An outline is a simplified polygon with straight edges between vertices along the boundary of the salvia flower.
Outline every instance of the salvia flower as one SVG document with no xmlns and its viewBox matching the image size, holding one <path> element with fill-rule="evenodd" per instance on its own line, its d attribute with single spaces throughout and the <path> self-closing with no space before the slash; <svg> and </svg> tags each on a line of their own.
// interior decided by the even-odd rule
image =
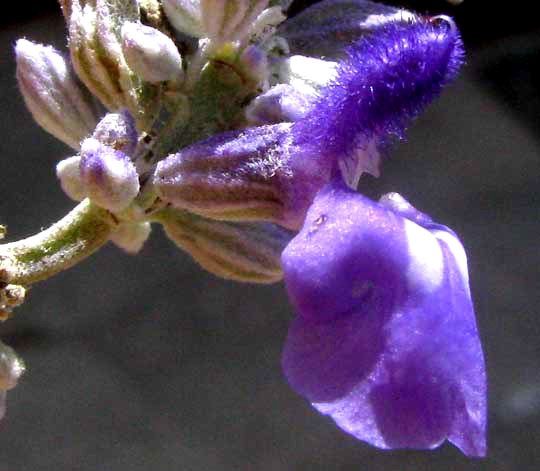
<svg viewBox="0 0 540 471">
<path fill-rule="evenodd" d="M 463 62 L 462 42 L 453 21 L 446 17 L 429 18 L 364 0 L 325 0 L 285 23 L 286 0 L 60 0 L 68 28 L 71 64 L 56 50 L 21 39 L 17 44 L 17 75 L 23 96 L 38 123 L 79 152 L 57 164 L 57 174 L 64 192 L 82 204 L 51 228 L 22 241 L 0 245 L 0 319 L 6 319 L 24 299 L 27 285 L 48 277 L 79 262 L 109 240 L 131 254 L 139 251 L 150 233 L 151 223 L 161 223 L 168 237 L 207 270 L 219 276 L 241 282 L 272 283 L 285 276 L 286 287 L 297 314 L 289 331 L 283 355 L 284 372 L 293 388 L 351 435 L 381 448 L 434 448 L 447 439 L 469 456 L 485 455 L 486 378 L 484 362 L 475 323 L 464 250 L 456 234 L 415 209 L 397 194 L 385 195 L 377 204 L 355 192 L 363 172 L 378 176 L 381 157 L 391 139 L 402 138 L 406 127 L 439 93 Z M 9 348 L 0 345 L 0 416 L 6 389 L 13 387 L 22 369 Z M 99 120 L 99 112 L 78 78 L 109 112 Z"/>
<path fill-rule="evenodd" d="M 468 280 L 466 257 L 461 243 L 453 232 L 416 210 L 397 194 L 385 195 L 378 204 L 345 187 L 342 182 L 333 182 L 321 190 L 308 212 L 303 228 L 285 249 L 282 256 L 286 287 L 298 314 L 289 331 L 283 354 L 283 368 L 292 387 L 307 398 L 317 410 L 332 417 L 341 428 L 358 438 L 381 448 L 435 448 L 447 439 L 469 456 L 485 455 L 486 387 L 485 365 L 476 327 Z"/>
<path fill-rule="evenodd" d="M 356 187 L 361 174 L 366 171 L 378 177 L 380 148 L 393 136 L 402 137 L 405 127 L 441 90 L 444 85 L 453 78 L 462 62 L 462 42 L 452 20 L 419 18 L 412 21 L 390 21 L 379 27 L 377 31 L 360 39 L 347 49 L 347 58 L 331 69 L 333 75 L 311 100 L 304 94 L 307 102 L 299 104 L 298 118 L 292 125 L 280 124 L 224 134 L 167 157 L 157 166 L 154 183 L 158 195 L 175 205 L 206 215 L 209 201 L 222 201 L 223 215 L 218 204 L 212 204 L 211 210 L 215 218 L 230 219 L 236 215 L 239 220 L 267 219 L 292 229 L 300 228 L 306 211 L 318 190 L 338 171 L 351 187 Z M 280 111 L 280 115 L 291 116 L 291 111 Z M 248 112 L 253 119 L 253 108 L 248 107 Z M 185 165 L 189 161 L 194 174 Z M 257 99 L 252 106 L 258 108 Z"/>
</svg>

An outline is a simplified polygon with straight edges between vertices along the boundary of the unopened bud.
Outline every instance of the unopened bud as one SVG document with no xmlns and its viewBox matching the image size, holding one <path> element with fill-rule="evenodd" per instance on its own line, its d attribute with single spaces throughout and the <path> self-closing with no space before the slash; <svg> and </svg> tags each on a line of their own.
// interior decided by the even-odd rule
<svg viewBox="0 0 540 471">
<path fill-rule="evenodd" d="M 173 41 L 166 35 L 154 28 L 133 22 L 127 22 L 122 27 L 121 33 L 122 37 L 122 49 L 126 62 L 131 69 L 144 80 L 153 83 L 177 79 L 182 75 L 182 61 L 179 53 Z"/>
<path fill-rule="evenodd" d="M 200 0 L 162 0 L 163 9 L 172 26 L 182 33 L 198 38 L 204 36 L 204 31 L 201 21 Z"/>
<path fill-rule="evenodd" d="M 111 238 L 110 238 L 113 243 L 125 251 L 131 254 L 135 254 L 139 252 L 150 235 L 151 229 L 151 224 L 148 222 L 137 222 L 133 223 L 127 222 L 120 225 L 116 231 L 112 233 Z"/>
<path fill-rule="evenodd" d="M 59 177 L 61 187 L 68 197 L 76 201 L 82 201 L 86 196 L 86 191 L 82 182 L 79 168 L 80 164 L 80 156 L 77 155 L 63 160 L 58 163 L 56 167 L 56 172 L 58 179 Z"/>
<path fill-rule="evenodd" d="M 306 116 L 310 108 L 312 101 L 316 96 L 314 93 L 303 93 L 289 84 L 280 84 L 273 87 L 265 93 L 255 98 L 247 107 L 245 113 L 250 125 L 257 126 L 285 122 L 294 122 Z"/>
<path fill-rule="evenodd" d="M 0 342 L 0 420 L 5 414 L 5 396 L 6 391 L 15 387 L 19 379 L 25 371 L 25 366 L 23 361 L 18 356 L 12 348 Z"/>
<path fill-rule="evenodd" d="M 133 72 L 127 64 L 122 51 L 121 26 L 127 22 L 136 22 L 140 20 L 140 10 L 136 0 L 116 1 L 99 0 L 91 2 L 72 2 L 69 23 L 69 44 L 72 62 L 78 75 L 92 93 L 99 98 L 110 111 L 128 109 L 137 123 L 138 129 L 144 129 L 153 122 L 159 103 L 159 92 L 156 86 L 144 80 Z"/>
<path fill-rule="evenodd" d="M 88 138 L 83 143 L 81 149 L 80 174 L 87 196 L 97 205 L 114 212 L 121 211 L 129 205 L 138 193 L 139 189 L 139 182 L 136 170 L 130 159 L 122 152 L 102 144 L 94 138 Z"/>
<path fill-rule="evenodd" d="M 163 226 L 168 237 L 172 240 L 181 248 L 185 250 L 204 268 L 215 275 L 236 281 L 256 283 L 272 283 L 281 280 L 283 276 L 280 260 L 282 251 L 292 238 L 292 233 L 278 226 L 267 223 L 234 223 L 211 220 L 190 213 L 186 211 L 169 208 L 159 213 L 157 219 Z"/>
<path fill-rule="evenodd" d="M 92 136 L 101 143 L 130 156 L 132 155 L 137 144 L 137 140 L 138 136 L 134 120 L 128 111 L 116 113 L 108 113 L 98 124 Z"/>
<path fill-rule="evenodd" d="M 283 141 L 287 139 L 290 124 L 278 124 L 247 129 L 239 132 L 226 133 L 186 148 L 175 154 L 169 156 L 157 164 L 153 182 L 156 192 L 163 200 L 176 206 L 213 219 L 236 221 L 269 221 L 282 223 L 286 196 L 285 187 L 288 178 L 287 155 L 283 150 L 286 146 Z"/>
<path fill-rule="evenodd" d="M 24 39 L 19 39 L 15 47 L 17 67 L 17 80 L 27 106 L 35 119 L 45 130 L 75 149 L 79 149 L 81 141 L 91 134 L 98 120 L 98 107 L 89 94 L 82 86 L 71 69 L 70 64 L 63 55 L 52 47 L 34 43 Z"/>
<path fill-rule="evenodd" d="M 225 42 L 238 40 L 243 38 L 256 18 L 267 6 L 269 0 L 201 0 L 201 18 L 204 28 L 206 36 L 214 40 Z"/>
</svg>

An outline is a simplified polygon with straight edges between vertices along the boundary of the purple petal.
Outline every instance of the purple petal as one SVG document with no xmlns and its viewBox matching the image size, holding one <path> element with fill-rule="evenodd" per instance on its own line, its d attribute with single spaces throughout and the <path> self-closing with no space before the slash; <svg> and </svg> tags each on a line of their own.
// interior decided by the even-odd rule
<svg viewBox="0 0 540 471">
<path fill-rule="evenodd" d="M 453 78 L 462 62 L 463 53 L 461 40 L 451 20 L 429 20 L 424 19 L 413 22 L 394 21 L 377 28 L 375 32 L 354 44 L 348 51 L 348 59 L 340 63 L 335 79 L 321 91 L 308 116 L 295 123 L 291 131 L 295 137 L 295 143 L 315 159 L 321 160 L 319 166 L 343 166 L 343 160 L 359 161 L 359 171 L 370 171 L 371 166 L 377 174 L 377 158 L 370 149 L 373 140 L 377 141 L 377 147 L 391 135 L 402 137 L 405 125 L 439 94 L 443 85 Z M 292 165 L 302 166 L 306 158 L 301 154 Z M 355 168 L 349 162 L 346 167 Z"/>
<path fill-rule="evenodd" d="M 291 386 L 310 401 L 317 410 L 331 416 L 341 428 L 358 438 L 381 448 L 434 448 L 447 439 L 469 456 L 485 456 L 486 384 L 484 360 L 476 328 L 468 281 L 465 253 L 457 237 L 447 228 L 436 224 L 395 195 L 382 199 L 401 203 L 397 211 L 392 205 L 375 203 L 343 187 L 341 183 L 332 183 L 321 190 L 309 211 L 303 228 L 282 253 L 282 263 L 288 292 L 298 314 L 290 329 L 283 355 L 283 366 Z"/>
</svg>

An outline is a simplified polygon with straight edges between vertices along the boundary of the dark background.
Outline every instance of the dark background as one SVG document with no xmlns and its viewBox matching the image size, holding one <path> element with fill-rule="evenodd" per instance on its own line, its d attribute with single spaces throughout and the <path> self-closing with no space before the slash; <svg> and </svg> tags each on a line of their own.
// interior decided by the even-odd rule
<svg viewBox="0 0 540 471">
<path fill-rule="evenodd" d="M 359 189 L 374 197 L 388 191 L 399 191 L 417 207 L 458 231 L 467 249 L 478 323 L 486 354 L 489 379 L 489 454 L 486 460 L 469 460 L 449 444 L 434 452 L 380 451 L 353 439 L 320 415 L 288 387 L 280 369 L 280 353 L 292 312 L 282 285 L 258 286 L 232 284 L 206 273 L 164 237 L 158 227 L 138 257 L 129 257 L 111 245 L 75 268 L 33 288 L 14 319 L 0 326 L 0 337 L 24 356 L 29 370 L 19 386 L 8 394 L 8 412 L 0 426 L 0 471 L 182 470 L 417 471 L 438 470 L 535 471 L 540 469 L 540 322 L 539 318 L 540 154 L 540 28 L 537 15 L 527 9 L 536 2 L 493 2 L 469 0 L 458 6 L 428 0 L 392 3 L 434 14 L 444 12 L 456 16 L 467 46 L 468 63 L 460 77 L 410 129 L 407 140 L 396 145 L 378 180 L 365 178 Z M 63 21 L 55 1 L 13 3 L 14 12 L 2 15 L 0 37 L 0 176 L 0 222 L 8 226 L 9 241 L 32 234 L 63 216 L 74 205 L 62 193 L 54 175 L 55 162 L 72 154 L 68 148 L 41 130 L 31 119 L 17 90 L 12 46 L 18 36 L 65 48 Z"/>
</svg>

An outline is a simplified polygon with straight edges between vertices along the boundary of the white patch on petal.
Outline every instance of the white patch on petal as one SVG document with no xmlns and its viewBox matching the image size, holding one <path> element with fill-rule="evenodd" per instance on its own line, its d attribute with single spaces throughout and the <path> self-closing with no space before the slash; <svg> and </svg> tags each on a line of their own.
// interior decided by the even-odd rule
<svg viewBox="0 0 540 471">
<path fill-rule="evenodd" d="M 413 13 L 406 10 L 399 10 L 392 14 L 383 14 L 379 15 L 375 14 L 369 15 L 361 24 L 362 27 L 369 28 L 379 27 L 391 22 L 404 21 L 414 21 L 419 18 Z"/>
<path fill-rule="evenodd" d="M 413 290 L 419 290 L 425 294 L 429 294 L 438 288 L 441 284 L 443 277 L 444 260 L 442 251 L 437 239 L 430 232 L 411 221 L 405 220 L 404 224 L 408 247 L 409 259 L 409 264 L 406 275 L 409 283 L 409 287 Z"/>
<path fill-rule="evenodd" d="M 458 268 L 462 277 L 468 287 L 469 281 L 468 270 L 466 254 L 464 249 L 461 243 L 455 236 L 448 232 L 444 231 L 433 231 L 432 234 L 439 240 L 445 242 L 453 256 L 456 262 Z"/>
<path fill-rule="evenodd" d="M 313 93 L 325 86 L 336 76 L 337 63 L 299 55 L 295 55 L 284 60 L 280 67 L 279 75 L 281 82 L 288 83 L 303 93 Z"/>
</svg>

